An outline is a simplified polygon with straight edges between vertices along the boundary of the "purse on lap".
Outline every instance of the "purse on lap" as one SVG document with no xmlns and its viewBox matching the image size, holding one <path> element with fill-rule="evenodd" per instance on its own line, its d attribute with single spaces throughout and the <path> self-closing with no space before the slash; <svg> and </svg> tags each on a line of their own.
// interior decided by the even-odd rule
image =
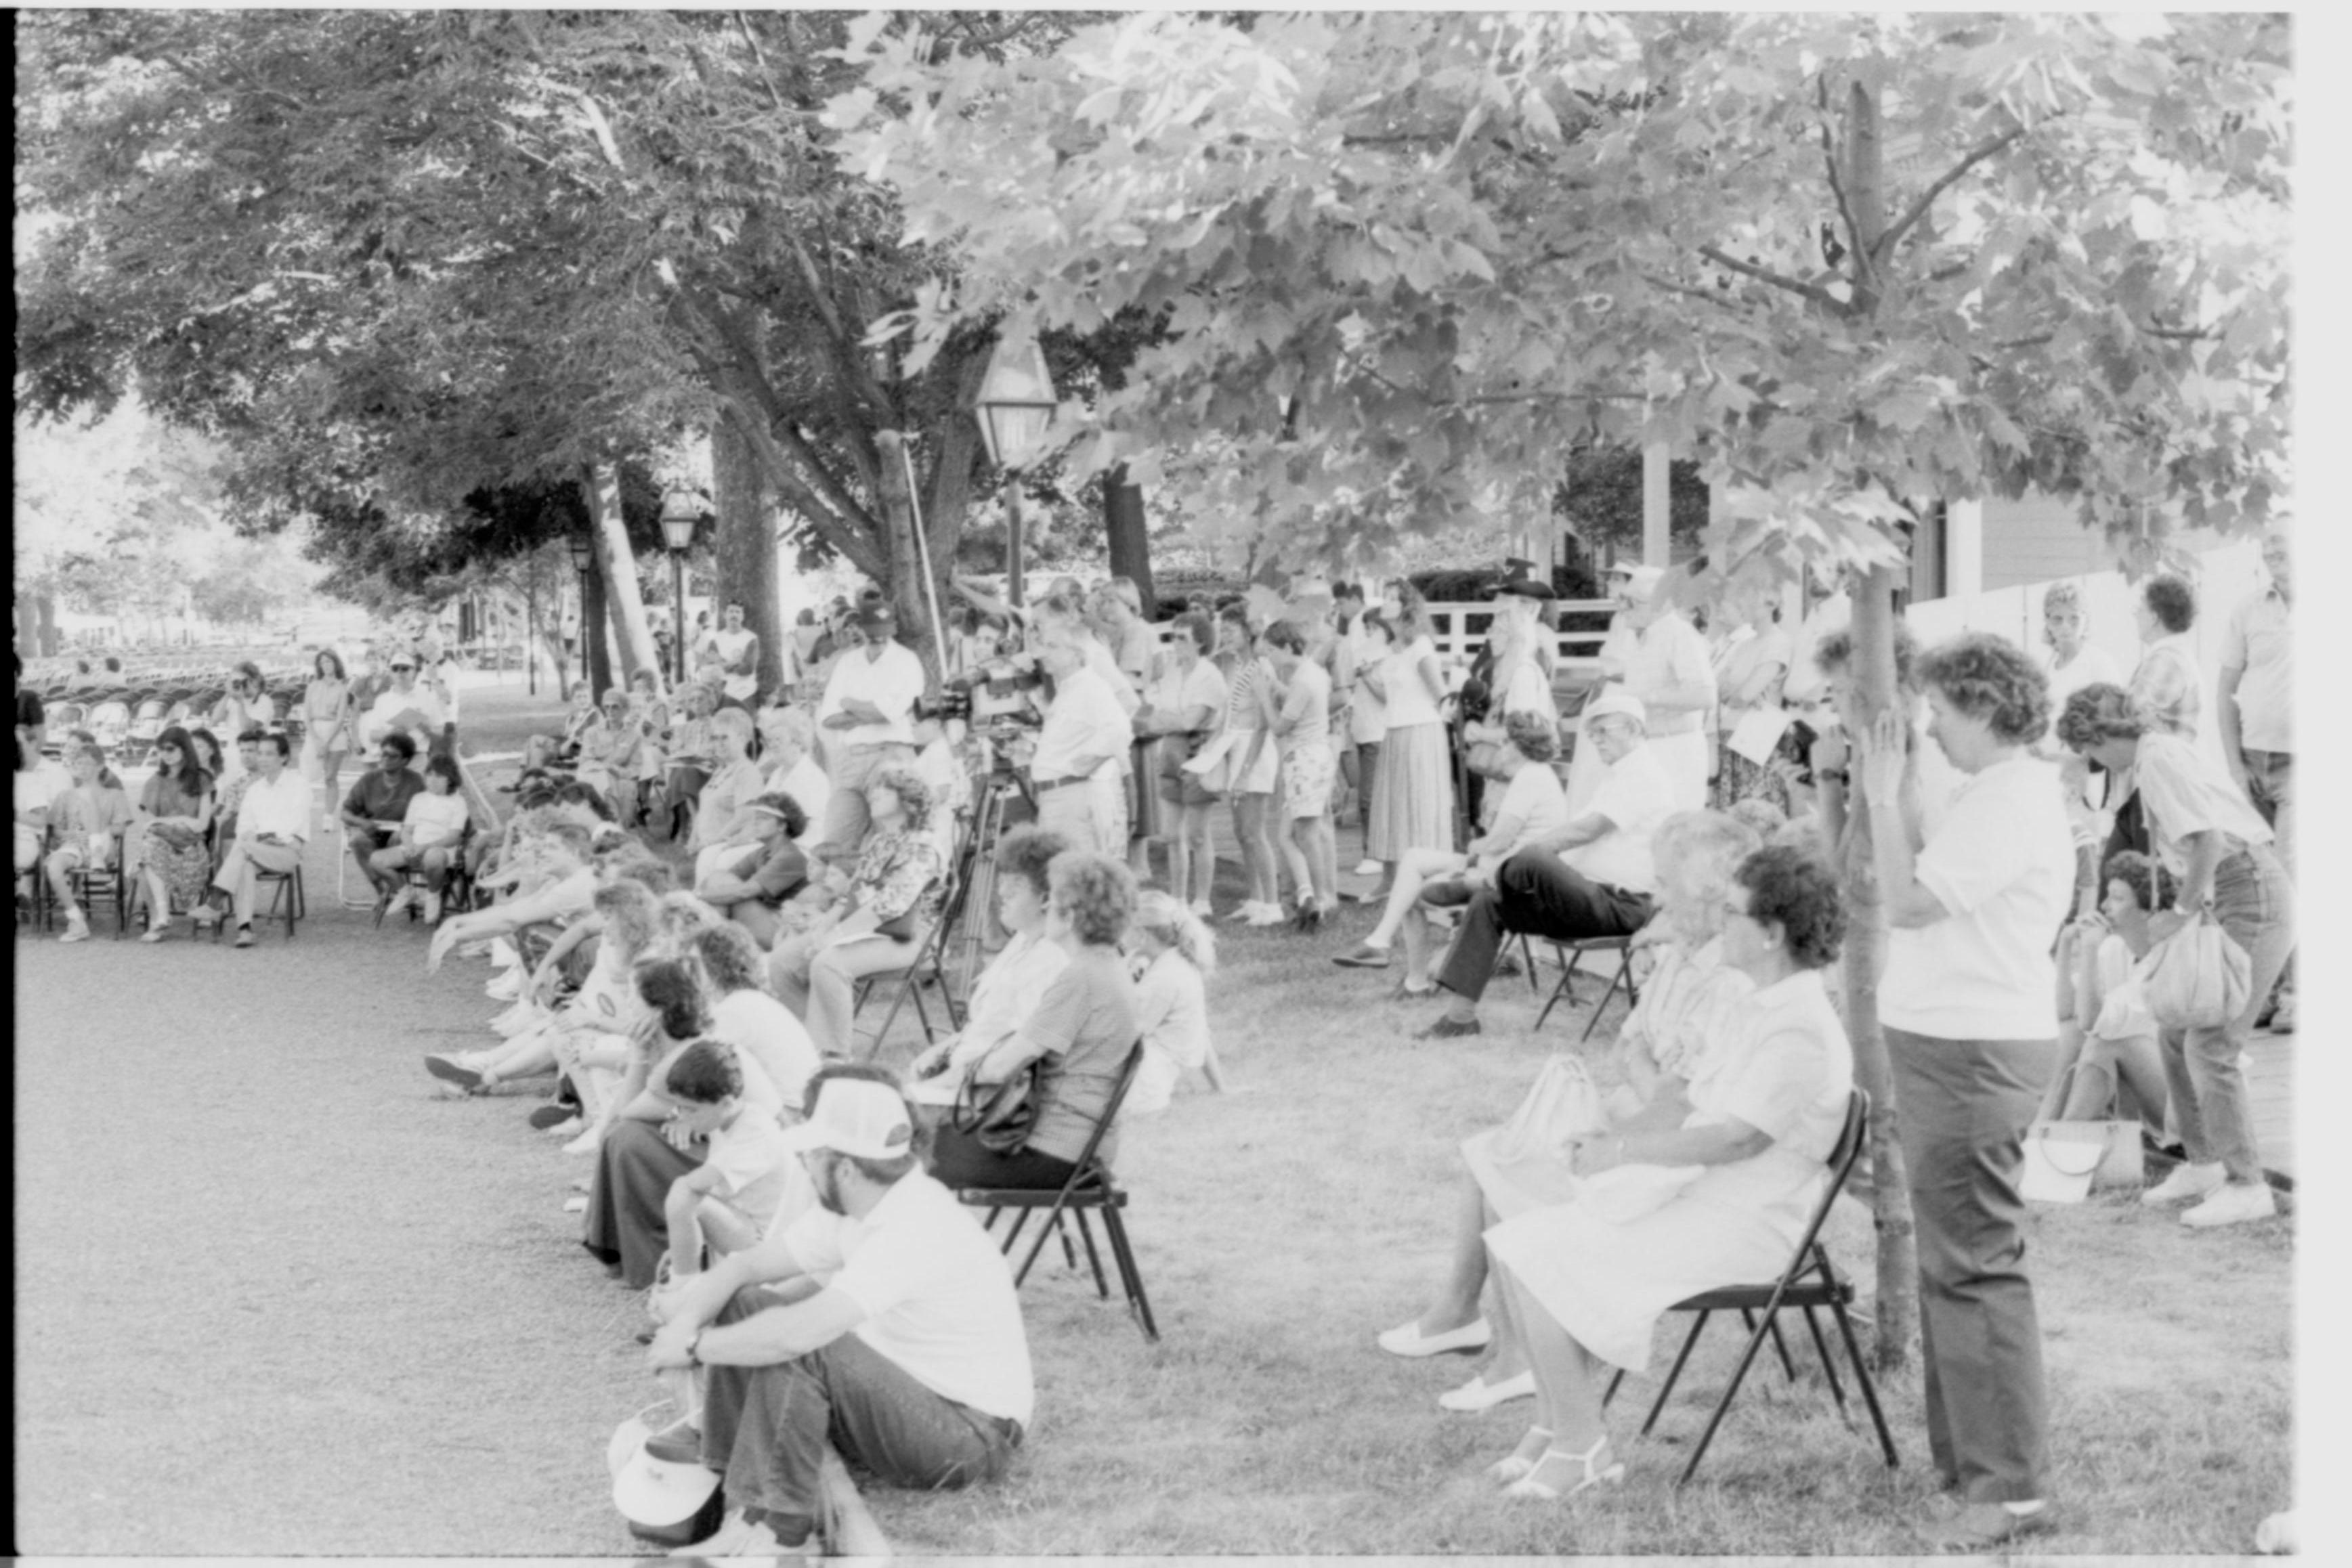
<svg viewBox="0 0 2352 1568">
<path fill-rule="evenodd" d="M 983 1085 L 968 1079 L 960 1089 L 950 1116 L 950 1125 L 992 1153 L 1010 1155 L 1024 1146 L 1036 1123 L 1040 1061 L 1032 1061 L 998 1084 Z"/>
</svg>

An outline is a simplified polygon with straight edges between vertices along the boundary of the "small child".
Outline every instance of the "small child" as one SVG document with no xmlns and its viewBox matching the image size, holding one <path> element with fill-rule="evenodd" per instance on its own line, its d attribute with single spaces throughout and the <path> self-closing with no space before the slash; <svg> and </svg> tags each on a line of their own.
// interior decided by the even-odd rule
<svg viewBox="0 0 2352 1568">
<path fill-rule="evenodd" d="M 1223 1093 L 1227 1088 L 1209 1032 L 1204 980 L 1214 969 L 1214 938 L 1198 916 L 1168 893 L 1156 890 L 1142 893 L 1128 936 L 1128 948 L 1136 974 L 1144 1057 L 1121 1113 L 1149 1115 L 1166 1108 L 1185 1069 L 1199 1068 L 1213 1090 Z"/>
</svg>

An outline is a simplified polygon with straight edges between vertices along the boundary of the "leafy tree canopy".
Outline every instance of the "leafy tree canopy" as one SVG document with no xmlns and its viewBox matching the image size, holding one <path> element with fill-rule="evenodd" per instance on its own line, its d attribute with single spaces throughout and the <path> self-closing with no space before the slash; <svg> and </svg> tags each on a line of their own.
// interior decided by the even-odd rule
<svg viewBox="0 0 2352 1568">
<path fill-rule="evenodd" d="M 913 366 L 1001 311 L 1084 332 L 1129 310 L 1166 323 L 1121 385 L 1072 416 L 1079 474 L 1125 461 L 1146 484 L 1180 472 L 1205 510 L 1303 557 L 1345 562 L 1412 530 L 1547 509 L 1566 454 L 1584 444 L 1664 441 L 1696 458 L 1717 499 L 1716 560 L 1886 562 L 1915 501 L 2041 490 L 2072 498 L 2104 530 L 2254 522 L 2284 489 L 2288 26 L 2277 16 L 1376 14 L 1262 16 L 1245 27 L 1203 15 L 1142 14 L 1080 27 L 1056 50 L 996 60 L 943 51 L 920 22 L 867 18 L 849 40 L 866 80 L 829 107 L 844 165 L 896 193 L 910 245 L 953 250 L 961 268 L 888 325 L 914 340 Z"/>
</svg>

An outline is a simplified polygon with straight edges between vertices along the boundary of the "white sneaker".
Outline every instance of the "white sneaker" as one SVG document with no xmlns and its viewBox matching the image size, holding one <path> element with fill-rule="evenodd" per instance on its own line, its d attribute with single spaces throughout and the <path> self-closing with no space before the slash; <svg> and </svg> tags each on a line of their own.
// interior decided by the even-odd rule
<svg viewBox="0 0 2352 1568">
<path fill-rule="evenodd" d="M 1486 1382 L 1483 1374 L 1475 1375 L 1464 1385 L 1437 1396 L 1439 1407 L 1456 1413 L 1476 1414 L 1514 1399 L 1533 1397 L 1536 1391 L 1531 1371 L 1493 1383 Z"/>
<path fill-rule="evenodd" d="M 85 919 L 76 915 L 69 916 L 67 928 L 57 939 L 61 943 L 78 943 L 90 939 L 90 932 Z"/>
<path fill-rule="evenodd" d="M 441 918 L 443 903 L 442 896 L 437 891 L 427 890 L 424 895 L 423 918 L 426 925 L 437 925 Z"/>
<path fill-rule="evenodd" d="M 2229 1181 L 2180 1216 L 2182 1225 L 2194 1228 L 2215 1228 L 2272 1218 L 2276 1212 L 2275 1199 L 2266 1182 L 2238 1183 Z"/>
<path fill-rule="evenodd" d="M 581 1133 L 583 1124 L 581 1118 L 575 1116 L 566 1121 L 545 1129 L 546 1135 L 550 1137 L 571 1137 Z"/>
<path fill-rule="evenodd" d="M 1353 874 L 1360 876 L 1374 876 L 1381 874 L 1384 869 L 1382 862 L 1367 857 L 1354 868 Z"/>
<path fill-rule="evenodd" d="M 2142 1192 L 2141 1203 L 2151 1206 L 2160 1206 L 2205 1197 L 2223 1186 L 2227 1178 L 2223 1166 L 2219 1161 L 2201 1164 L 2181 1163 L 2163 1182 Z"/>
<path fill-rule="evenodd" d="M 519 968 L 521 964 L 521 957 L 519 951 L 509 940 L 502 936 L 492 939 L 489 945 L 489 956 L 494 965 L 509 969 Z"/>
<path fill-rule="evenodd" d="M 503 972 L 488 982 L 485 987 L 486 994 L 493 999 L 511 1001 L 519 999 L 520 993 L 520 978 L 518 971 L 510 969 Z"/>
<path fill-rule="evenodd" d="M 1210 900 L 1203 898 L 1195 900 L 1189 906 L 1192 913 L 1203 920 L 1214 918 L 1213 907 Z"/>
<path fill-rule="evenodd" d="M 1252 911 L 1244 915 L 1244 924 L 1251 926 L 1263 927 L 1283 924 L 1289 918 L 1279 904 L 1272 903 L 1259 903 L 1252 907 Z"/>
</svg>

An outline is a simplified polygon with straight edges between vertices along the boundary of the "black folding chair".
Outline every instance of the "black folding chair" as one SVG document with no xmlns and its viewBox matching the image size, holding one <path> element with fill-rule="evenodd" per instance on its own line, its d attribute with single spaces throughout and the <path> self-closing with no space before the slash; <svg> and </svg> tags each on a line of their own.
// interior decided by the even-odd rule
<svg viewBox="0 0 2352 1568">
<path fill-rule="evenodd" d="M 1784 1310 L 1802 1311 L 1841 1417 L 1853 1427 L 1843 1391 L 1814 1309 L 1824 1309 L 1832 1313 L 1890 1470 L 1900 1462 L 1871 1376 L 1853 1332 L 1849 1311 L 1855 1295 L 1851 1281 L 1838 1275 L 1819 1235 L 1861 1154 L 1866 1134 L 1870 1102 L 1866 1092 L 1857 1088 L 1851 1094 L 1843 1129 L 1827 1162 L 1830 1178 L 1781 1278 L 1769 1285 L 1731 1286 L 1702 1292 L 1675 1304 L 1671 1310 L 1697 1315 L 1640 1431 L 1646 1437 L 1654 1426 L 1710 1317 L 1717 1312 L 1739 1312 L 1750 1331 L 1744 1351 L 1677 1482 L 1685 1485 L 1695 1473 L 1768 1334 L 1771 1337 L 1785 1371 L 1793 1383 L 1796 1375 L 1779 1329 L 1778 1314 Z M 1602 1400 L 1605 1406 L 1625 1377 L 1622 1368 L 1612 1380 Z"/>
<path fill-rule="evenodd" d="M 87 913 L 94 911 L 99 899 L 111 897 L 117 919 L 115 936 L 119 941 L 125 935 L 130 922 L 132 877 L 124 863 L 123 834 L 119 831 L 114 833 L 109 855 L 101 864 L 79 866 L 68 873 L 68 882 L 78 904 Z"/>
<path fill-rule="evenodd" d="M 1066 1213 L 1075 1219 L 1100 1296 L 1108 1301 L 1108 1284 L 1086 1214 L 1090 1208 L 1098 1211 L 1130 1311 L 1138 1319 L 1147 1340 L 1156 1342 L 1160 1336 L 1121 1214 L 1129 1197 L 1098 1157 L 1098 1146 L 1115 1122 L 1142 1061 L 1144 1047 L 1139 1039 L 1129 1052 L 1111 1095 L 1067 1181 L 1059 1189 L 966 1188 L 958 1191 L 963 1203 L 989 1208 L 982 1226 L 992 1230 L 1000 1214 L 1010 1208 L 1020 1212 L 1004 1239 L 1003 1249 L 1009 1258 L 1033 1211 L 1043 1209 L 1046 1217 L 1015 1273 L 1016 1290 L 1024 1280 L 1050 1236 L 1061 1236 L 1066 1261 L 1075 1270 L 1076 1259 L 1061 1220 Z"/>
<path fill-rule="evenodd" d="M 1565 941 L 1552 940 L 1552 946 L 1562 966 L 1560 977 L 1534 1026 L 1539 1030 L 1553 1009 L 1563 1002 L 1574 1006 L 1573 980 L 1580 960 L 1586 954 L 1613 951 L 1619 955 L 1619 963 L 1608 987 L 1579 1039 L 1588 1040 L 1612 999 L 1621 987 L 1626 991 L 1629 1008 L 1639 1003 L 1639 991 L 1633 976 L 1629 936 L 1611 936 Z M 1528 959 L 1531 975 L 1535 967 L 1531 955 Z"/>
<path fill-rule="evenodd" d="M 308 916 L 301 865 L 299 859 L 286 872 L 275 872 L 257 867 L 255 872 L 257 902 L 261 886 L 270 885 L 272 889 L 270 904 L 259 915 L 265 924 L 283 917 L 287 938 L 290 943 L 295 934 L 298 919 Z M 216 946 L 233 922 L 226 914 L 213 927 L 213 938 Z"/>
</svg>

